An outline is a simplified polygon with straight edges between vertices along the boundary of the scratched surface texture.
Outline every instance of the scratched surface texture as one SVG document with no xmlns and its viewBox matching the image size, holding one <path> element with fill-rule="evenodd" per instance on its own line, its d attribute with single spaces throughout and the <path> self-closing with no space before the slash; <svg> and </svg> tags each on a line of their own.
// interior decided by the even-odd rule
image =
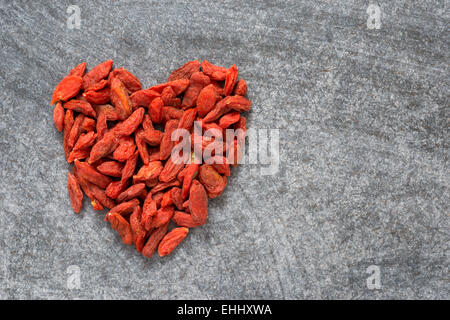
<svg viewBox="0 0 450 320">
<path fill-rule="evenodd" d="M 0 299 L 219 299 L 394 299 L 449 299 L 449 290 L 449 80 L 449 9 L 446 1 L 377 1 L 381 11 L 381 29 L 367 29 L 368 1 L 327 1 L 323 0 L 271 1 L 114 1 L 114 5 L 95 1 L 0 1 Z M 182 245 L 169 257 L 147 260 L 130 247 L 122 245 L 118 236 L 86 202 L 80 215 L 72 213 L 66 189 L 68 166 L 63 157 L 62 136 L 53 126 L 49 101 L 54 87 L 70 68 L 85 60 L 89 67 L 109 58 L 136 74 L 146 87 L 165 81 L 170 71 L 193 59 L 206 59 L 223 66 L 237 65 L 241 76 L 247 80 L 253 108 L 248 116 L 250 128 L 279 130 L 279 166 L 265 176 L 263 162 L 234 169 L 225 194 L 210 202 L 210 218 L 206 226 L 192 230 Z M 368 266 L 379 266 L 381 289 L 372 291 L 367 287 Z M 68 6 L 77 5 L 81 11 L 80 29 L 67 28 Z M 80 282 L 78 290 L 74 281 L 78 269 Z"/>
</svg>

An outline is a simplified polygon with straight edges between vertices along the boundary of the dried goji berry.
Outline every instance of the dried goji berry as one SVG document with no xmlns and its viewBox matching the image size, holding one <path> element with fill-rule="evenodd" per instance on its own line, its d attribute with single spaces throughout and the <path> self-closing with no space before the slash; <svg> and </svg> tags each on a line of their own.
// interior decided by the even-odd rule
<svg viewBox="0 0 450 320">
<path fill-rule="evenodd" d="M 82 85 L 82 81 L 81 77 L 73 75 L 68 75 L 58 83 L 52 95 L 51 104 L 53 104 L 58 101 L 66 101 L 74 97 L 78 94 L 80 90 Z"/>
<path fill-rule="evenodd" d="M 188 233 L 189 229 L 185 227 L 180 227 L 172 230 L 164 236 L 164 237 L 161 241 L 158 247 L 158 253 L 161 257 L 165 256 L 169 254 L 184 240 Z"/>
<path fill-rule="evenodd" d="M 112 182 L 110 178 L 100 173 L 94 168 L 88 164 L 89 163 L 79 161 L 75 161 L 75 165 L 77 169 L 77 174 L 82 177 L 86 180 L 102 188 L 105 188 Z"/>
<path fill-rule="evenodd" d="M 153 217 L 152 220 L 150 228 L 157 228 L 169 222 L 172 217 L 174 213 L 174 208 L 172 205 L 168 205 L 170 206 L 161 207 Z"/>
<path fill-rule="evenodd" d="M 84 74 L 86 67 L 86 62 L 82 62 L 84 63 L 81 63 L 72 69 L 69 73 L 69 75 L 82 77 Z"/>
<path fill-rule="evenodd" d="M 148 108 L 150 104 L 155 98 L 160 97 L 160 93 L 153 90 L 145 89 L 147 90 L 140 90 L 135 92 L 130 96 L 130 100 L 133 106 L 133 108 L 142 107 Z"/>
<path fill-rule="evenodd" d="M 126 88 L 122 82 L 117 78 L 113 77 L 111 81 L 111 92 L 110 96 L 111 102 L 114 106 L 119 117 L 119 119 L 124 120 L 129 117 L 132 112 L 131 102 Z"/>
<path fill-rule="evenodd" d="M 217 94 L 216 90 L 213 84 L 204 87 L 200 92 L 197 99 L 197 107 L 199 117 L 203 117 L 207 114 L 213 109 L 218 97 Z"/>
<path fill-rule="evenodd" d="M 79 213 L 82 207 L 83 195 L 82 191 L 81 191 L 79 183 L 77 179 L 73 174 L 69 172 L 68 175 L 68 189 L 69 195 L 73 210 L 77 213 Z"/>
<path fill-rule="evenodd" d="M 67 142 L 69 149 L 70 147 L 71 151 L 81 134 L 81 126 L 84 120 L 84 116 L 83 114 L 79 114 L 75 119 L 74 123 L 69 134 Z"/>
<path fill-rule="evenodd" d="M 145 257 L 150 258 L 154 253 L 158 247 L 159 244 L 166 234 L 168 230 L 169 223 L 167 223 L 152 231 L 142 251 L 142 253 Z"/>
<path fill-rule="evenodd" d="M 105 221 L 106 220 L 108 219 L 108 215 L 116 213 L 125 216 L 129 214 L 133 211 L 135 207 L 140 205 L 140 203 L 138 199 L 133 199 L 133 200 L 125 202 L 123 202 L 112 208 L 110 210 L 105 217 Z"/>
<path fill-rule="evenodd" d="M 200 69 L 200 62 L 196 60 L 192 61 L 190 61 L 186 63 L 181 67 L 180 68 L 173 71 L 170 75 L 167 81 L 171 81 L 181 79 L 189 79 L 192 74 L 199 71 Z"/>
<path fill-rule="evenodd" d="M 240 113 L 237 111 L 233 111 L 221 117 L 219 121 L 219 126 L 225 129 L 226 128 L 227 128 L 231 125 L 238 122 L 240 118 Z"/>
<path fill-rule="evenodd" d="M 204 60 L 201 64 L 202 71 L 212 79 L 212 80 L 221 81 L 225 80 L 227 71 L 227 69 L 223 67 L 217 66 L 212 64 L 206 60 Z"/>
<path fill-rule="evenodd" d="M 141 167 L 136 175 L 133 176 L 133 180 L 136 182 L 144 182 L 158 177 L 163 169 L 163 165 L 162 165 L 161 161 L 153 161 L 148 164 Z"/>
<path fill-rule="evenodd" d="M 122 163 L 115 161 L 106 161 L 99 165 L 96 169 L 102 174 L 114 177 L 121 177 L 122 175 L 122 171 L 124 166 Z"/>
<path fill-rule="evenodd" d="M 196 180 L 193 180 L 190 190 L 189 203 L 189 210 L 192 216 L 193 220 L 197 223 L 201 224 L 205 224 L 207 220 L 208 216 L 208 196 L 206 191 L 202 184 Z"/>
<path fill-rule="evenodd" d="M 133 185 L 124 191 L 117 197 L 117 201 L 120 202 L 128 201 L 135 198 L 140 198 L 144 197 L 144 199 L 147 195 L 146 186 L 144 183 L 139 183 Z"/>
<path fill-rule="evenodd" d="M 210 78 L 202 72 L 194 72 L 190 78 L 190 83 L 184 95 L 181 106 L 184 108 L 189 108 L 193 107 L 196 103 L 199 94 L 202 89 L 206 86 L 210 84 Z"/>
<path fill-rule="evenodd" d="M 202 225 L 192 220 L 192 215 L 187 213 L 183 211 L 175 211 L 175 212 L 172 218 L 172 221 L 179 226 L 183 227 L 192 228 Z"/>
<path fill-rule="evenodd" d="M 238 76 L 238 71 L 236 65 L 233 65 L 231 68 L 227 69 L 226 75 L 224 88 L 224 92 L 223 92 L 225 96 L 229 96 L 232 92 L 236 83 Z"/>
<path fill-rule="evenodd" d="M 234 91 L 234 95 L 236 95 L 245 96 L 247 92 L 248 88 L 247 87 L 246 81 L 242 79 L 238 80 L 235 86 Z"/>
<path fill-rule="evenodd" d="M 66 102 L 63 104 L 64 108 L 72 110 L 78 112 L 82 113 L 87 116 L 92 117 L 96 117 L 96 115 L 95 111 L 89 102 L 81 100 L 74 100 L 76 99 Z"/>
<path fill-rule="evenodd" d="M 87 117 L 85 117 L 82 123 L 81 127 L 81 131 L 84 133 L 90 132 L 95 130 L 96 126 L 96 122 L 94 119 Z"/>
<path fill-rule="evenodd" d="M 182 162 L 178 163 L 173 162 L 172 157 L 170 157 L 167 161 L 164 167 L 159 176 L 159 180 L 162 182 L 169 182 L 176 179 L 176 178 L 178 174 L 185 166 L 186 165 Z"/>
<path fill-rule="evenodd" d="M 65 112 L 61 102 L 57 102 L 54 109 L 53 114 L 53 121 L 57 130 L 60 132 L 63 130 Z"/>
<path fill-rule="evenodd" d="M 84 76 L 82 80 L 83 87 L 84 91 L 92 85 L 107 77 L 111 69 L 113 64 L 113 60 L 108 60 L 96 66 L 85 75 Z"/>
<path fill-rule="evenodd" d="M 162 99 L 163 98 L 157 97 L 149 104 L 148 109 L 149 107 L 149 112 L 151 119 L 154 123 L 161 123 L 163 118 L 163 109 L 164 103 Z"/>
<path fill-rule="evenodd" d="M 123 162 L 129 159 L 134 153 L 136 149 L 136 146 L 133 137 L 128 136 L 124 136 L 119 139 L 119 145 L 115 150 L 113 153 L 113 159 L 117 160 L 118 161 Z"/>
<path fill-rule="evenodd" d="M 160 148 L 160 160 L 166 160 L 171 154 L 172 149 L 174 144 L 174 141 L 172 141 L 172 134 L 175 129 L 177 129 L 179 122 L 179 121 L 174 119 L 166 122 L 163 136 L 161 141 Z"/>
<path fill-rule="evenodd" d="M 138 252 L 141 252 L 144 246 L 147 232 L 142 226 L 141 223 L 142 211 L 140 207 L 141 206 L 136 206 L 133 210 L 129 220 L 130 226 L 133 233 L 133 241 Z"/>
<path fill-rule="evenodd" d="M 107 215 L 107 219 L 110 223 L 112 228 L 118 232 L 121 238 L 123 243 L 127 245 L 131 245 L 133 242 L 133 234 L 130 225 L 127 220 L 117 213 L 108 213 Z"/>
<path fill-rule="evenodd" d="M 199 173 L 198 178 L 205 188 L 206 188 L 209 198 L 214 198 L 220 195 L 226 187 L 227 181 L 226 177 L 222 176 L 217 172 L 213 166 L 206 164 L 199 167 Z"/>
<path fill-rule="evenodd" d="M 118 68 L 120 69 L 116 69 L 111 72 L 112 77 L 117 77 L 125 86 L 131 93 L 133 93 L 142 89 L 142 86 L 140 82 L 137 77 L 127 70 L 123 68 Z"/>
<path fill-rule="evenodd" d="M 91 90 L 90 90 L 83 93 L 83 97 L 90 103 L 95 104 L 99 104 L 101 105 L 106 103 L 109 102 L 110 98 L 110 92 L 111 92 L 110 88 L 107 87 L 97 91 Z"/>
</svg>

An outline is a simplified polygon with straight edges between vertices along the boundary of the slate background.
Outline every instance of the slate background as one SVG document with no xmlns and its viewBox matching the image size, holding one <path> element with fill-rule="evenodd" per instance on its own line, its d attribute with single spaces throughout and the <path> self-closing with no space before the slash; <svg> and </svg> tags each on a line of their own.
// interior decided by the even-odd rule
<svg viewBox="0 0 450 320">
<path fill-rule="evenodd" d="M 348 299 L 449 299 L 449 126 L 448 1 L 373 1 L 381 6 L 381 30 L 369 30 L 366 25 L 368 1 L 117 1 L 113 3 L 92 1 L 0 1 L 0 210 L 0 299 L 108 299 Z M 109 57 L 138 76 L 146 88 L 165 80 L 170 72 L 188 60 L 205 58 L 221 66 L 237 65 L 241 75 L 248 83 L 253 109 L 249 115 L 249 127 L 257 129 L 280 129 L 280 165 L 277 175 L 261 176 L 261 165 L 246 165 L 234 170 L 225 193 L 211 203 L 208 225 L 194 230 L 172 256 L 147 260 L 123 244 L 98 213 L 94 213 L 86 201 L 81 215 L 72 214 L 66 188 L 68 166 L 62 153 L 62 136 L 53 126 L 49 101 L 54 87 L 70 68 L 85 60 L 90 68 Z M 368 290 L 366 268 L 372 264 L 381 267 L 381 290 Z M 66 28 L 67 7 L 72 4 L 81 8 L 81 30 Z M 81 289 L 66 288 L 71 264 L 80 267 Z"/>
</svg>

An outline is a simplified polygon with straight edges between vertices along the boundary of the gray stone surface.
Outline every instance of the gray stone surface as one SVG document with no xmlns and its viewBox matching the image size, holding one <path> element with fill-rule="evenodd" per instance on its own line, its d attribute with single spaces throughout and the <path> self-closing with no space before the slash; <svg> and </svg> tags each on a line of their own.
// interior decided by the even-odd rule
<svg viewBox="0 0 450 320">
<path fill-rule="evenodd" d="M 377 1 L 381 8 L 381 30 L 367 29 L 367 1 L 115 1 L 113 5 L 94 1 L 0 1 L 0 299 L 28 298 L 201 299 L 229 298 L 314 299 L 449 298 L 449 118 L 448 1 Z M 249 116 L 249 127 L 257 129 L 279 129 L 280 171 L 270 176 L 261 175 L 261 165 L 245 165 L 234 170 L 225 193 L 210 203 L 210 218 L 206 226 L 192 230 L 184 243 L 170 257 L 147 260 L 125 245 L 86 201 L 81 215 L 72 214 L 66 188 L 68 166 L 62 153 L 62 136 L 53 126 L 49 101 L 54 87 L 70 68 L 85 60 L 89 67 L 110 58 L 135 73 L 146 87 L 164 81 L 171 70 L 188 60 L 205 58 L 219 65 L 237 64 L 241 76 L 249 82 L 249 96 L 255 105 Z M 67 28 L 67 7 L 72 4 L 81 8 L 81 30 Z M 369 290 L 366 285 L 368 266 L 380 267 L 381 290 Z M 66 288 L 73 264 L 80 269 L 80 289 Z"/>
</svg>

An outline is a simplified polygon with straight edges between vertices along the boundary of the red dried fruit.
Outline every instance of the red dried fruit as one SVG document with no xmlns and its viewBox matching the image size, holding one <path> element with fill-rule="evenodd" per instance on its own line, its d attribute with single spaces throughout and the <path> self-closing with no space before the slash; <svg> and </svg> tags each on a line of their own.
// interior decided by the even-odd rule
<svg viewBox="0 0 450 320">
<path fill-rule="evenodd" d="M 107 80 L 103 79 L 96 83 L 92 84 L 89 88 L 85 89 L 86 93 L 88 91 L 97 91 L 102 89 L 106 87 L 109 83 Z M 84 94 L 83 95 L 84 97 Z"/>
<path fill-rule="evenodd" d="M 122 163 L 115 161 L 108 161 L 104 162 L 98 166 L 97 165 L 97 170 L 101 173 L 108 176 L 117 177 L 121 177 L 122 175 L 122 171 L 124 166 Z"/>
<path fill-rule="evenodd" d="M 174 208 L 172 205 L 168 205 L 170 206 L 161 207 L 153 217 L 151 223 L 150 228 L 157 228 L 169 222 L 172 217 L 174 213 Z"/>
<path fill-rule="evenodd" d="M 179 129 L 183 129 L 190 130 L 194 123 L 195 118 L 197 114 L 197 110 L 196 108 L 192 108 L 185 111 L 184 111 L 183 115 L 180 120 L 178 124 L 178 127 Z"/>
<path fill-rule="evenodd" d="M 77 213 L 79 213 L 82 207 L 83 195 L 82 191 L 81 191 L 79 183 L 77 179 L 72 173 L 68 173 L 68 189 L 69 195 L 73 210 Z"/>
<path fill-rule="evenodd" d="M 181 102 L 179 98 L 176 98 L 176 95 L 172 87 L 168 86 L 169 87 L 164 88 L 161 94 L 161 98 L 163 101 L 164 105 L 169 106 L 177 106 L 181 104 Z"/>
<path fill-rule="evenodd" d="M 83 76 L 86 68 L 86 62 L 82 62 L 84 63 L 81 63 L 72 69 L 69 73 L 69 75 L 81 77 Z"/>
<path fill-rule="evenodd" d="M 159 176 L 159 181 L 164 182 L 169 182 L 175 179 L 180 171 L 186 166 L 183 162 L 178 163 L 174 163 L 171 156 L 167 161 L 164 167 Z"/>
<path fill-rule="evenodd" d="M 198 96 L 201 90 L 206 86 L 210 84 L 210 78 L 202 72 L 195 72 L 190 78 L 190 83 L 184 95 L 182 102 L 182 108 L 190 108 L 195 106 Z"/>
<path fill-rule="evenodd" d="M 65 109 L 69 109 L 83 114 L 90 117 L 96 117 L 96 115 L 95 111 L 89 102 L 81 100 L 71 100 L 69 101 L 64 103 L 64 105 L 63 105 Z"/>
<path fill-rule="evenodd" d="M 163 109 L 163 121 L 167 122 L 168 121 L 172 119 L 181 119 L 183 115 L 183 111 L 184 110 L 173 107 L 168 106 L 164 106 Z"/>
<path fill-rule="evenodd" d="M 200 69 L 200 62 L 196 60 L 192 61 L 190 61 L 186 63 L 181 67 L 180 68 L 173 71 L 170 75 L 167 81 L 171 81 L 181 79 L 189 79 L 193 73 L 198 72 Z"/>
<path fill-rule="evenodd" d="M 81 88 L 82 82 L 81 77 L 73 75 L 69 75 L 64 78 L 56 87 L 52 95 L 51 104 L 53 104 L 58 101 L 66 101 L 76 96 L 79 92 Z"/>
<path fill-rule="evenodd" d="M 188 165 L 187 165 L 185 169 L 183 170 L 186 170 L 184 176 L 183 174 L 182 194 L 183 199 L 187 199 L 186 198 L 189 193 L 190 188 L 193 180 L 196 176 L 198 172 L 198 170 L 199 164 L 192 163 Z"/>
<path fill-rule="evenodd" d="M 176 187 L 180 186 L 180 182 L 177 180 L 172 180 L 174 181 L 166 182 L 161 182 L 156 185 L 151 189 L 151 193 L 154 194 L 155 194 L 166 189 L 170 187 Z"/>
<path fill-rule="evenodd" d="M 81 127 L 81 131 L 84 133 L 90 132 L 95 130 L 96 126 L 96 122 L 94 119 L 87 117 L 85 117 L 82 123 Z"/>
<path fill-rule="evenodd" d="M 85 90 L 94 84 L 107 77 L 111 69 L 113 64 L 113 60 L 108 60 L 102 63 L 101 63 L 88 72 L 83 78 L 82 81 L 82 86 L 84 90 Z"/>
<path fill-rule="evenodd" d="M 147 233 L 147 231 L 142 227 L 141 223 L 142 211 L 140 207 L 141 206 L 136 206 L 133 210 L 129 220 L 130 221 L 130 225 L 133 235 L 133 241 L 138 252 L 141 252 L 144 246 Z"/>
<path fill-rule="evenodd" d="M 89 160 L 88 162 L 91 164 L 100 159 L 110 154 L 111 153 L 118 147 L 119 143 L 119 138 L 114 132 L 110 131 L 108 131 L 101 140 L 97 141 L 92 148 Z"/>
<path fill-rule="evenodd" d="M 115 107 L 117 113 L 120 120 L 124 120 L 128 118 L 132 112 L 131 102 L 126 88 L 124 84 L 117 78 L 113 77 L 111 81 L 111 92 L 110 97 L 112 105 Z"/>
<path fill-rule="evenodd" d="M 192 215 L 187 213 L 183 211 L 175 211 L 175 212 L 172 218 L 172 221 L 179 226 L 183 227 L 192 228 L 202 225 L 196 222 L 192 219 Z"/>
<path fill-rule="evenodd" d="M 94 141 L 95 143 L 96 136 L 95 132 L 91 131 L 90 132 L 83 134 L 81 134 L 76 143 L 72 151 L 76 151 L 78 150 L 85 149 L 93 145 Z"/>
<path fill-rule="evenodd" d="M 149 107 L 149 112 L 151 119 L 154 123 L 161 123 L 163 118 L 163 109 L 164 103 L 162 99 L 163 98 L 157 97 L 149 104 L 148 109 Z"/>
<path fill-rule="evenodd" d="M 142 107 L 148 108 L 150 104 L 155 98 L 160 97 L 160 93 L 153 90 L 145 89 L 147 90 L 140 90 L 135 92 L 130 96 L 130 100 L 132 104 L 133 108 Z"/>
<path fill-rule="evenodd" d="M 135 146 L 134 138 L 130 136 L 124 136 L 119 139 L 119 145 L 115 150 L 113 153 L 113 158 L 118 161 L 123 162 L 129 159 L 134 153 L 136 149 L 136 144 Z"/>
<path fill-rule="evenodd" d="M 153 197 L 151 193 L 148 193 L 143 205 L 143 209 L 141 222 L 144 229 L 148 231 L 151 230 L 151 224 L 153 216 L 156 215 L 157 211 L 157 204 L 155 200 L 153 200 Z"/>
<path fill-rule="evenodd" d="M 108 213 L 107 215 L 107 219 L 110 223 L 112 228 L 118 232 L 121 238 L 123 243 L 127 245 L 131 245 L 133 242 L 133 234 L 130 225 L 127 220 L 117 213 Z"/>
<path fill-rule="evenodd" d="M 238 122 L 240 118 L 240 113 L 237 111 L 233 111 L 221 117 L 219 121 L 219 126 L 224 129 L 228 128 L 231 125 Z"/>
<path fill-rule="evenodd" d="M 115 201 L 110 198 L 107 196 L 105 190 L 100 188 L 96 185 L 88 182 L 88 187 L 92 193 L 95 199 L 100 202 L 103 206 L 110 209 L 116 206 Z"/>
<path fill-rule="evenodd" d="M 142 126 L 144 130 L 152 130 L 154 129 L 153 124 L 152 122 L 149 114 L 145 114 L 142 121 Z"/>
<path fill-rule="evenodd" d="M 125 202 L 123 202 L 114 207 L 109 211 L 105 217 L 106 222 L 107 221 L 109 217 L 108 216 L 115 213 L 124 216 L 131 214 L 135 207 L 140 205 L 140 204 L 138 199 L 133 199 L 133 200 Z"/>
<path fill-rule="evenodd" d="M 159 244 L 166 234 L 168 230 L 169 223 L 166 223 L 153 231 L 147 241 L 142 251 L 142 253 L 145 257 L 149 258 L 153 255 Z"/>
<path fill-rule="evenodd" d="M 171 154 L 172 149 L 174 144 L 174 141 L 172 141 L 172 134 L 174 130 L 178 128 L 179 121 L 174 119 L 175 120 L 170 120 L 166 122 L 163 136 L 161 141 L 160 148 L 160 160 L 166 160 Z"/>
<path fill-rule="evenodd" d="M 100 173 L 94 168 L 88 164 L 89 163 L 79 161 L 75 161 L 75 166 L 77 169 L 77 174 L 86 180 L 102 188 L 105 188 L 112 182 L 110 178 Z"/>
<path fill-rule="evenodd" d="M 233 65 L 231 68 L 227 69 L 225 81 L 224 92 L 223 92 L 225 96 L 229 96 L 232 92 L 237 80 L 238 76 L 238 71 L 236 65 L 233 64 Z"/>
<path fill-rule="evenodd" d="M 205 60 L 201 63 L 201 67 L 204 73 L 209 76 L 211 80 L 221 81 L 225 80 L 227 71 L 227 69 L 223 67 L 217 66 L 212 64 L 206 60 Z"/>
<path fill-rule="evenodd" d="M 73 150 L 71 151 L 69 156 L 67 160 L 68 163 L 71 163 L 76 160 L 80 160 L 88 158 L 91 150 L 90 148 L 83 148 L 85 149 Z"/>
<path fill-rule="evenodd" d="M 124 167 L 122 173 L 121 181 L 125 181 L 132 177 L 135 170 L 138 158 L 138 152 L 135 152 L 126 162 Z"/>
<path fill-rule="evenodd" d="M 160 84 L 152 87 L 146 90 L 152 90 L 161 93 L 163 89 L 167 87 L 167 86 L 171 86 L 174 91 L 176 95 L 180 95 L 182 93 L 188 88 L 189 84 L 189 79 L 177 79 L 179 80 L 170 81 L 163 84 Z"/>
<path fill-rule="evenodd" d="M 66 160 L 68 159 L 70 154 L 71 150 L 68 145 L 68 139 L 74 122 L 73 111 L 71 110 L 67 110 L 65 114 L 64 121 L 64 133 L 63 144 L 65 155 Z"/>
<path fill-rule="evenodd" d="M 117 198 L 117 202 L 122 202 L 131 200 L 131 199 L 144 197 L 147 195 L 146 186 L 144 183 L 138 183 L 140 184 L 135 184 L 130 187 L 121 193 Z"/>
<path fill-rule="evenodd" d="M 142 89 L 142 86 L 140 82 L 137 77 L 127 70 L 123 68 L 119 68 L 112 71 L 111 74 L 112 77 L 117 77 L 125 86 L 131 93 L 133 93 Z"/>
<path fill-rule="evenodd" d="M 207 114 L 213 109 L 216 102 L 218 98 L 217 92 L 215 86 L 212 84 L 209 85 L 204 87 L 200 92 L 197 99 L 197 107 L 199 117 L 203 117 Z"/>
<path fill-rule="evenodd" d="M 111 91 L 110 88 L 107 87 L 100 90 L 96 91 L 91 90 L 87 91 L 82 95 L 89 103 L 102 105 L 108 103 L 110 99 L 110 95 Z"/>
<path fill-rule="evenodd" d="M 53 121 L 57 130 L 60 132 L 63 130 L 65 112 L 61 102 L 57 102 L 57 103 L 55 106 L 53 113 Z"/>
<path fill-rule="evenodd" d="M 144 131 L 140 133 L 141 138 L 147 143 L 152 146 L 156 146 L 160 145 L 163 137 L 163 132 L 162 132 L 158 130 L 150 129 L 148 130 L 144 130 Z"/>
<path fill-rule="evenodd" d="M 81 127 L 82 123 L 84 120 L 84 116 L 83 114 L 79 114 L 75 119 L 74 123 L 69 134 L 67 142 L 69 148 L 72 149 L 77 141 L 79 137 L 81 134 Z"/>
<path fill-rule="evenodd" d="M 172 230 L 164 236 L 164 237 L 161 241 L 158 247 L 158 254 L 162 257 L 167 255 L 171 253 L 184 239 L 187 235 L 189 231 L 189 229 L 184 227 L 180 227 Z"/>
<path fill-rule="evenodd" d="M 157 178 L 160 174 L 163 169 L 163 167 L 161 161 L 153 161 L 148 164 L 141 167 L 136 175 L 133 176 L 133 181 L 138 182 L 143 182 Z"/>
<path fill-rule="evenodd" d="M 234 95 L 236 95 L 245 96 L 247 92 L 248 88 L 247 87 L 246 81 L 242 79 L 238 80 L 235 86 L 234 91 Z"/>
<path fill-rule="evenodd" d="M 207 191 L 209 198 L 214 198 L 220 195 L 226 187 L 227 181 L 226 177 L 222 176 L 217 172 L 213 166 L 206 164 L 199 167 L 199 172 L 198 179 L 203 185 Z"/>
<path fill-rule="evenodd" d="M 144 139 L 143 138 L 144 131 L 142 129 L 138 129 L 135 134 L 135 141 L 138 152 L 144 164 L 148 164 L 149 162 L 149 155 L 148 151 L 147 146 Z"/>
<path fill-rule="evenodd" d="M 189 203 L 189 212 L 191 213 L 193 221 L 200 224 L 205 224 L 207 220 L 208 216 L 208 196 L 206 191 L 202 184 L 195 179 L 192 183 L 190 190 Z"/>
<path fill-rule="evenodd" d="M 117 199 L 118 196 L 128 187 L 129 183 L 127 180 L 123 180 L 118 181 L 114 181 L 109 184 L 106 189 L 105 192 L 108 197 L 112 199 Z"/>
</svg>

